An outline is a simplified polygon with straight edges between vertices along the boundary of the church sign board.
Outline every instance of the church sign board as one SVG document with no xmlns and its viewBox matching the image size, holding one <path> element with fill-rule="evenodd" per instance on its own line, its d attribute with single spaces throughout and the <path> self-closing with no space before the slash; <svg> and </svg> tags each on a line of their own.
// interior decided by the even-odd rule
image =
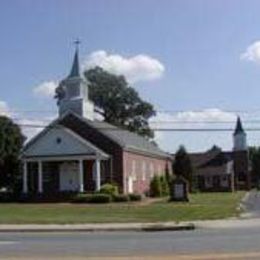
<svg viewBox="0 0 260 260">
<path fill-rule="evenodd" d="M 188 184 L 186 180 L 180 177 L 176 177 L 171 184 L 170 189 L 170 201 L 188 201 Z"/>
</svg>

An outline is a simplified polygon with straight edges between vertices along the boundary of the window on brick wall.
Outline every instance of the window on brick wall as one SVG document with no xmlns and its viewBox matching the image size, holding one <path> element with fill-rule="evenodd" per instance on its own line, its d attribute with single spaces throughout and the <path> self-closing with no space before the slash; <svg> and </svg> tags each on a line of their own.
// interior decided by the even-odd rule
<svg viewBox="0 0 260 260">
<path fill-rule="evenodd" d="M 142 180 L 145 181 L 146 179 L 146 163 L 147 162 L 143 161 L 142 168 Z"/>
<path fill-rule="evenodd" d="M 152 162 L 150 164 L 150 178 L 152 179 L 154 176 L 154 166 Z"/>
<path fill-rule="evenodd" d="M 137 178 L 136 173 L 136 162 L 137 161 L 133 160 L 132 163 L 131 175 L 133 179 L 133 181 L 136 181 Z"/>
<path fill-rule="evenodd" d="M 158 164 L 157 169 L 157 174 L 160 175 L 162 174 L 162 168 L 160 164 Z"/>
</svg>

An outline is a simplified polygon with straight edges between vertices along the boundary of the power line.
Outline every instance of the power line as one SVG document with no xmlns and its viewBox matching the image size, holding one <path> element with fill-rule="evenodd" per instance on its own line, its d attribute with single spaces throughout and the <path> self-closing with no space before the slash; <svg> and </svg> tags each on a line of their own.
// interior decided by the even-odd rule
<svg viewBox="0 0 260 260">
<path fill-rule="evenodd" d="M 233 124 L 237 121 L 235 120 L 231 121 L 231 120 L 218 121 L 218 120 L 213 121 L 213 120 L 208 121 L 196 120 L 168 120 L 162 121 L 164 120 L 157 120 L 155 121 L 150 121 L 149 123 L 150 125 L 163 124 Z M 44 122 L 49 123 L 53 120 L 49 119 L 45 119 L 25 118 L 27 119 L 20 117 L 22 118 L 14 117 L 16 118 L 11 118 L 15 121 L 31 120 L 34 121 L 40 121 Z M 260 119 L 253 119 L 249 120 L 243 120 L 243 123 L 254 124 L 260 124 Z"/>
<path fill-rule="evenodd" d="M 175 132 L 232 132 L 235 130 L 232 128 L 151 128 L 151 130 L 156 131 Z M 17 124 L 21 127 L 30 128 L 42 128 L 40 129 L 47 127 L 47 125 L 26 124 Z M 102 127 L 97 127 L 96 129 L 107 131 L 121 131 L 125 129 L 116 128 Z M 260 127 L 258 128 L 246 128 L 245 131 L 260 131 Z M 48 126 L 51 128 L 59 128 L 59 125 L 55 125 L 57 126 Z"/>
<path fill-rule="evenodd" d="M 214 108 L 205 108 L 203 109 L 196 109 L 178 110 L 161 110 L 159 109 L 155 111 L 158 113 L 185 113 L 190 112 L 197 113 L 209 111 L 214 111 Z M 12 109 L 8 109 L 7 112 L 16 112 L 35 113 L 57 113 L 57 110 L 34 110 Z M 222 109 L 220 110 L 224 112 L 235 113 L 245 113 L 260 112 L 260 108 L 257 108 L 253 109 Z"/>
</svg>

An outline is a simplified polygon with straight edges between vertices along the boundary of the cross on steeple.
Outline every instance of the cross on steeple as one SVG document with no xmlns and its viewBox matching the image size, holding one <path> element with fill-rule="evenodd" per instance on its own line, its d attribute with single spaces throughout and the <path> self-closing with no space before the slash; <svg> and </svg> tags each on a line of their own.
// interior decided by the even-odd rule
<svg viewBox="0 0 260 260">
<path fill-rule="evenodd" d="M 79 44 L 80 46 L 81 42 L 78 38 L 74 41 L 75 47 L 76 45 L 76 50 L 80 49 L 79 48 Z"/>
</svg>

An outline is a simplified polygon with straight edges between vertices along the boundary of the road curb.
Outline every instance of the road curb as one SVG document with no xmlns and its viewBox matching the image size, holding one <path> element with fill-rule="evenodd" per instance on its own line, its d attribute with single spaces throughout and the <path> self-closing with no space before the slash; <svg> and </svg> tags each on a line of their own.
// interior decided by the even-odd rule
<svg viewBox="0 0 260 260">
<path fill-rule="evenodd" d="M 133 231 L 138 232 L 138 231 L 142 232 L 146 231 L 147 232 L 151 232 L 174 231 L 195 230 L 195 225 L 191 223 L 188 224 L 174 224 L 176 225 L 170 224 L 140 224 L 134 225 L 134 224 L 123 226 L 122 225 L 118 226 L 104 226 L 100 225 L 90 226 L 75 227 L 72 225 L 67 226 L 62 226 L 50 227 L 42 225 L 37 227 L 28 225 L 26 226 L 21 225 L 21 226 L 17 225 L 13 226 L 12 225 L 8 225 L 4 227 L 0 227 L 0 233 L 20 233 L 18 232 L 24 233 L 29 232 L 27 233 L 54 232 L 108 232 Z"/>
</svg>

